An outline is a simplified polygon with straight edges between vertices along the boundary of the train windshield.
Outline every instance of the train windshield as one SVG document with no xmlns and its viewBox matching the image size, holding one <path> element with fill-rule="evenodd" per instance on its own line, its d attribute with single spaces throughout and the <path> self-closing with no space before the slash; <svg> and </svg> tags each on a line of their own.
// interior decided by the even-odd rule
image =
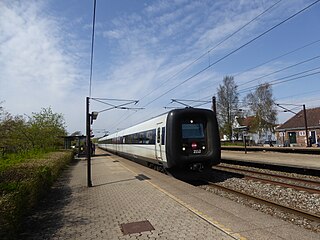
<svg viewBox="0 0 320 240">
<path fill-rule="evenodd" d="M 182 126 L 182 138 L 185 139 L 200 139 L 205 137 L 204 132 L 204 128 L 202 123 L 183 123 Z"/>
</svg>

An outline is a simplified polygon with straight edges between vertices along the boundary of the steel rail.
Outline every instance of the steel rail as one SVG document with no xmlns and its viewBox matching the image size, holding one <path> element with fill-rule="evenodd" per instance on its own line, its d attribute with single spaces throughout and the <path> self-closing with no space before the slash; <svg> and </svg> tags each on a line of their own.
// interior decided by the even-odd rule
<svg viewBox="0 0 320 240">
<path fill-rule="evenodd" d="M 281 175 L 270 173 L 266 173 L 252 170 L 246 169 L 242 169 L 234 167 L 226 166 L 220 166 L 219 164 L 219 167 L 224 168 L 239 170 L 254 173 L 276 177 L 279 177 L 284 178 L 301 182 L 305 183 L 312 184 L 319 186 L 320 186 L 320 181 L 316 181 L 307 179 L 300 179 L 292 177 Z"/>
<path fill-rule="evenodd" d="M 294 188 L 294 189 L 306 191 L 308 192 L 320 194 L 320 189 L 311 188 L 311 187 L 304 186 L 288 183 L 283 182 L 275 180 L 262 178 L 260 177 L 245 175 L 245 173 L 249 173 L 270 177 L 275 177 L 279 179 L 284 179 L 302 183 L 305 184 L 316 185 L 314 186 L 320 187 L 320 182 L 304 179 L 300 179 L 292 177 L 268 173 L 244 169 L 240 169 L 235 167 L 220 166 L 216 166 L 212 168 L 215 170 L 223 171 L 231 173 L 242 174 L 247 178 L 264 182 L 269 183 L 277 184 L 286 187 Z"/>
<path fill-rule="evenodd" d="M 289 206 L 282 205 L 264 198 L 255 196 L 230 188 L 222 186 L 216 183 L 210 182 L 208 182 L 208 185 L 221 190 L 227 192 L 238 195 L 249 200 L 252 200 L 262 204 L 271 206 L 280 210 L 291 213 L 309 220 L 313 221 L 320 222 L 320 216 L 316 214 L 293 208 Z"/>
</svg>

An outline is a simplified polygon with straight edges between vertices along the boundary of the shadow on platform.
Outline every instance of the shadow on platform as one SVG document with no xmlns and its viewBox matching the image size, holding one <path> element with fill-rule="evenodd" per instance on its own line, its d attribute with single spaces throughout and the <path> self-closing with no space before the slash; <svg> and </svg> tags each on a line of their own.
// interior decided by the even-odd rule
<svg viewBox="0 0 320 240">
<path fill-rule="evenodd" d="M 142 174 L 140 174 L 134 177 L 135 178 L 126 179 L 110 182 L 98 184 L 94 184 L 93 187 L 98 187 L 112 184 L 126 182 L 136 180 L 142 181 L 147 180 L 151 180 L 151 178 L 149 178 L 149 177 Z"/>
<path fill-rule="evenodd" d="M 64 217 L 63 210 L 72 200 L 72 191 L 68 184 L 70 182 L 71 178 L 72 171 L 79 162 L 79 160 L 74 160 L 69 166 L 62 174 L 54 184 L 47 194 L 39 203 L 30 213 L 29 215 L 25 217 L 22 223 L 21 231 L 17 234 L 19 239 L 50 239 L 62 228 L 67 224 L 77 224 L 86 225 L 91 220 L 77 217 L 69 219 L 67 223 Z"/>
</svg>

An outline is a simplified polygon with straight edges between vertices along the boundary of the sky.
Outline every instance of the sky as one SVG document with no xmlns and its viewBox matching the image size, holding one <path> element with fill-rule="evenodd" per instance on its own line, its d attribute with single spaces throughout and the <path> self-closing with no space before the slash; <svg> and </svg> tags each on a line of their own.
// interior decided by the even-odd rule
<svg viewBox="0 0 320 240">
<path fill-rule="evenodd" d="M 320 1 L 296 15 L 294 15 L 317 0 L 198 0 L 161 0 L 157 1 L 129 0 L 97 0 L 95 26 L 92 76 L 90 85 L 90 70 L 93 4 L 93 0 L 0 0 L 0 101 L 6 111 L 14 115 L 30 115 L 34 112 L 40 112 L 41 108 L 51 107 L 54 112 L 63 114 L 68 132 L 80 131 L 85 134 L 86 97 L 90 97 L 90 111 L 100 112 L 92 127 L 96 137 L 125 128 L 183 105 L 172 101 L 172 99 L 206 101 L 201 107 L 210 108 L 210 101 L 225 76 L 233 76 L 238 88 L 240 101 L 259 85 L 267 82 L 271 84 L 274 98 L 276 102 L 295 112 L 301 111 L 303 103 L 307 108 L 320 107 Z M 294 115 L 278 108 L 278 123 L 282 123 Z M 122 100 L 138 100 L 138 104 L 129 104 L 127 110 L 111 107 L 131 102 Z M 193 106 L 204 102 L 182 101 Z M 247 109 L 245 103 L 242 108 Z"/>
</svg>

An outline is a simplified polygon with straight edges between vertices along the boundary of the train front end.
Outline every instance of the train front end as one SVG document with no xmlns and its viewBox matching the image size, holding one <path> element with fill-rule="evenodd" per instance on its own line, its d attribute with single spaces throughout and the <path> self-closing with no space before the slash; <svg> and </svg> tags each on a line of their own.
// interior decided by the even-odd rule
<svg viewBox="0 0 320 240">
<path fill-rule="evenodd" d="M 220 163 L 221 157 L 221 153 L 219 133 L 217 121 L 215 113 L 206 109 L 201 109 L 187 108 L 185 109 L 177 109 L 169 112 L 167 120 L 167 134 L 166 151 L 168 162 L 167 161 L 168 168 L 174 169 L 177 168 L 181 169 L 200 170 L 211 168 L 212 166 Z"/>
</svg>

